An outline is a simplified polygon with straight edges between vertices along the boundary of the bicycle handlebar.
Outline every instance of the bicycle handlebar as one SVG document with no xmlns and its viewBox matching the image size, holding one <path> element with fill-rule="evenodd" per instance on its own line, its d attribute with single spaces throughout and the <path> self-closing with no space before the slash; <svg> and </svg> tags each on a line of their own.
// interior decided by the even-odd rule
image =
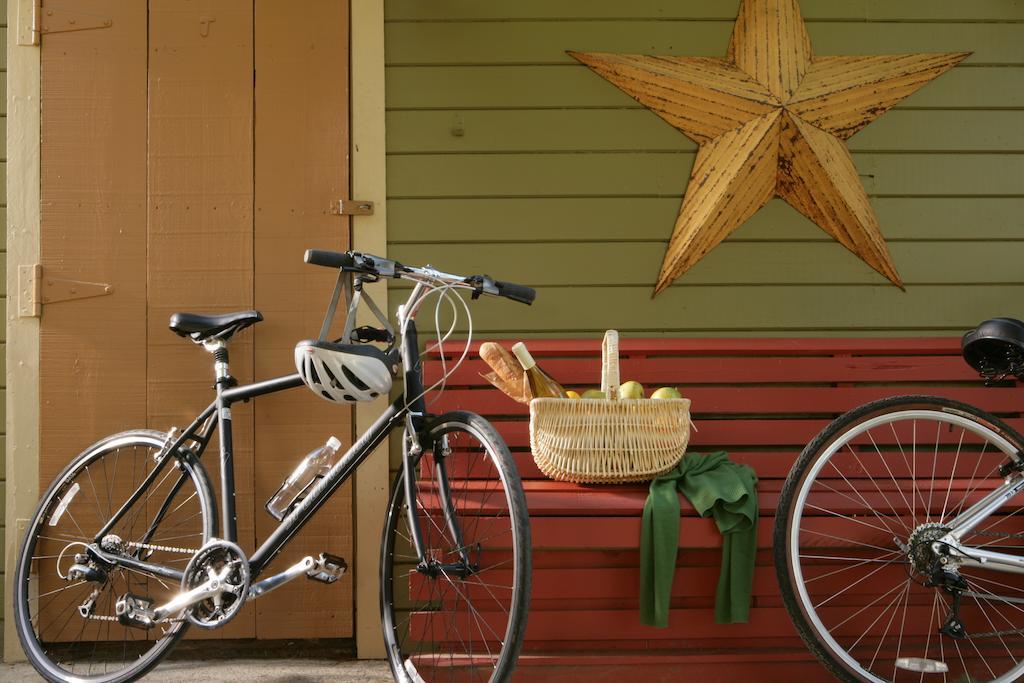
<svg viewBox="0 0 1024 683">
<path fill-rule="evenodd" d="M 531 306 L 536 297 L 536 291 L 530 287 L 514 283 L 494 280 L 487 275 L 461 276 L 446 274 L 429 267 L 421 268 L 406 266 L 393 260 L 357 252 L 338 252 L 315 249 L 307 249 L 304 256 L 304 261 L 312 265 L 341 269 L 345 271 L 382 277 L 410 279 L 415 281 L 425 280 L 473 289 L 473 299 L 484 293 L 502 297 Z"/>
<path fill-rule="evenodd" d="M 351 254 L 317 249 L 307 249 L 304 255 L 304 261 L 309 264 L 314 265 L 335 268 L 342 268 L 349 270 L 353 267 L 355 263 Z"/>
<path fill-rule="evenodd" d="M 495 281 L 494 283 L 498 291 L 498 295 L 530 306 L 536 298 L 536 291 L 530 287 L 509 282 Z"/>
</svg>

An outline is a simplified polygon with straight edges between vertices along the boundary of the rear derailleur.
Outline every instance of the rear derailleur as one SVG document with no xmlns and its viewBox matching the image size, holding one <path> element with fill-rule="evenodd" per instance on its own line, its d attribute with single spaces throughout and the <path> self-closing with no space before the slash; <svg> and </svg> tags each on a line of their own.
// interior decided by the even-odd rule
<svg viewBox="0 0 1024 683">
<path fill-rule="evenodd" d="M 943 624 L 939 629 L 940 633 L 960 641 L 968 637 L 966 627 L 960 616 L 960 610 L 963 593 L 969 589 L 966 580 L 944 562 L 946 555 L 942 554 L 933 563 L 931 573 L 924 585 L 928 587 L 940 588 L 951 596 L 952 602 L 949 613 Z"/>
</svg>

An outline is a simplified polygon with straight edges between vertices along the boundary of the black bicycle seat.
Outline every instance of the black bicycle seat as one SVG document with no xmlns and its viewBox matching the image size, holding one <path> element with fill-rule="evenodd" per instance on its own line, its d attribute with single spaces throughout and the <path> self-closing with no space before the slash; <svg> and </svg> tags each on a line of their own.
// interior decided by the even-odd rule
<svg viewBox="0 0 1024 683">
<path fill-rule="evenodd" d="M 206 315 L 187 313 L 176 313 L 171 316 L 169 324 L 170 329 L 180 336 L 184 337 L 188 336 L 197 341 L 201 341 L 214 337 L 229 338 L 235 333 L 262 320 L 263 316 L 259 311 L 249 310 L 219 315 Z"/>
<path fill-rule="evenodd" d="M 974 329 L 964 335 L 961 344 L 963 356 L 968 363 L 986 378 L 1000 377 L 1012 374 L 1019 376 L 1024 372 L 1024 322 L 1013 318 L 1000 317 L 984 321 Z"/>
</svg>

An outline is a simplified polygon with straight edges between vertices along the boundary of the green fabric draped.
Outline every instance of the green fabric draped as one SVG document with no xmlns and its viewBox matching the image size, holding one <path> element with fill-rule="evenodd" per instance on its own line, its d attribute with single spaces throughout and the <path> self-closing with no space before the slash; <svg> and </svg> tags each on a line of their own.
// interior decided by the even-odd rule
<svg viewBox="0 0 1024 683">
<path fill-rule="evenodd" d="M 640 556 L 640 612 L 642 624 L 660 627 L 667 627 L 672 584 L 678 549 L 680 521 L 680 504 L 677 491 L 682 492 L 701 516 L 712 516 L 723 537 L 721 571 L 717 587 L 715 613 L 716 623 L 743 623 L 748 620 L 757 542 L 758 509 L 755 472 L 749 467 L 732 462 L 724 451 L 708 454 L 687 454 L 674 469 L 652 481 L 642 517 Z"/>
</svg>

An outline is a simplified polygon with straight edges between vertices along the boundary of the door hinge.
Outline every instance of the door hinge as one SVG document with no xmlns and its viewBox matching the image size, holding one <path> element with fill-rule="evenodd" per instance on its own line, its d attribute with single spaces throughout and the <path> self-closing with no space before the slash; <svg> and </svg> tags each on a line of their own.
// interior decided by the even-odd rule
<svg viewBox="0 0 1024 683">
<path fill-rule="evenodd" d="M 373 215 L 374 211 L 374 202 L 364 200 L 338 199 L 336 206 L 332 207 L 332 213 L 336 215 Z"/>
<path fill-rule="evenodd" d="M 39 45 L 41 35 L 46 34 L 108 28 L 112 26 L 112 18 L 82 12 L 43 6 L 43 0 L 18 0 L 18 45 Z"/>
<path fill-rule="evenodd" d="M 89 282 L 44 275 L 41 264 L 19 265 L 18 310 L 19 317 L 41 317 L 42 305 L 113 294 L 113 288 L 110 284 Z"/>
</svg>

